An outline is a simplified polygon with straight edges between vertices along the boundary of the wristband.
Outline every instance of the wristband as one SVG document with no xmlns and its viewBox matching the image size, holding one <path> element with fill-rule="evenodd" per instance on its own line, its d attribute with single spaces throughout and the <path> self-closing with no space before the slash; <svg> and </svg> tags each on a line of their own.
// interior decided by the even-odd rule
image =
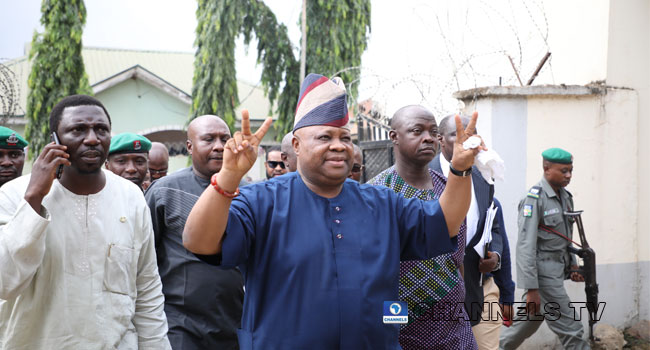
<svg viewBox="0 0 650 350">
<path fill-rule="evenodd" d="M 211 184 L 216 191 L 220 194 L 227 198 L 231 199 L 239 195 L 239 188 L 236 189 L 234 193 L 228 192 L 219 187 L 217 183 L 217 173 L 215 173 L 211 178 Z"/>
<path fill-rule="evenodd" d="M 451 173 L 457 176 L 462 177 L 466 177 L 471 175 L 472 168 L 471 167 L 468 169 L 463 171 L 459 171 L 459 170 L 453 168 L 450 163 L 449 169 Z"/>
</svg>

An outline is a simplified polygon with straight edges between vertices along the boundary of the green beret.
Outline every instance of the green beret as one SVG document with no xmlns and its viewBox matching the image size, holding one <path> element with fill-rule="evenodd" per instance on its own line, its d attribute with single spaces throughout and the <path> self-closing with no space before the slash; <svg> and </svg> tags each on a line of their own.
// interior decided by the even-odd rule
<svg viewBox="0 0 650 350">
<path fill-rule="evenodd" d="M 5 149 L 24 149 L 28 144 L 28 142 L 16 132 L 14 130 L 4 127 L 0 126 L 0 148 Z"/>
<path fill-rule="evenodd" d="M 573 158 L 571 154 L 563 149 L 557 148 L 551 148 L 542 152 L 542 156 L 544 160 L 555 163 L 566 164 L 570 164 L 573 162 Z"/>
<path fill-rule="evenodd" d="M 112 137 L 109 151 L 109 155 L 117 153 L 147 153 L 151 148 L 151 141 L 144 136 L 131 133 L 123 133 Z"/>
</svg>

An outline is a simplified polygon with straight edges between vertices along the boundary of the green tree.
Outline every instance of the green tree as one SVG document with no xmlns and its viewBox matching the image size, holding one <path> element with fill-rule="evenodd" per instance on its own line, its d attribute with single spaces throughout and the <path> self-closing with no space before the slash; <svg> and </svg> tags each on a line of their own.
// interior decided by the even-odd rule
<svg viewBox="0 0 650 350">
<path fill-rule="evenodd" d="M 92 93 L 84 67 L 83 60 L 81 54 L 82 45 L 81 38 L 86 15 L 86 11 L 83 0 L 43 0 L 41 7 L 42 16 L 40 21 L 45 30 L 42 34 L 35 32 L 29 57 L 32 62 L 32 68 L 28 81 L 29 93 L 27 99 L 27 116 L 26 137 L 30 141 L 29 152 L 30 159 L 38 154 L 45 145 L 50 142 L 49 115 L 54 105 L 63 97 L 74 94 L 88 94 Z"/>
<path fill-rule="evenodd" d="M 367 36 L 370 31 L 370 22 L 371 8 L 369 0 L 307 0 L 307 41 L 306 72 L 314 72 L 329 76 L 336 75 L 341 77 L 347 86 L 349 95 L 354 98 L 357 94 L 360 71 L 361 57 L 367 46 Z"/>
<path fill-rule="evenodd" d="M 271 105 L 277 101 L 277 113 L 279 117 L 275 124 L 279 138 L 292 129 L 295 110 L 300 87 L 299 64 L 288 36 L 286 27 L 278 22 L 272 11 L 261 0 L 198 0 L 196 50 L 191 119 L 203 114 L 216 114 L 225 119 L 232 131 L 236 119 L 235 110 L 239 103 L 237 88 L 235 61 L 235 39 L 243 34 L 245 45 L 249 44 L 253 34 L 257 39 L 257 60 L 263 68 L 261 81 Z M 352 95 L 356 95 L 361 55 L 365 51 L 370 24 L 370 0 L 308 0 L 307 13 L 307 71 L 330 75 L 340 72 L 343 79 L 349 83 Z"/>
<path fill-rule="evenodd" d="M 235 118 L 234 110 L 239 102 L 238 97 L 234 55 L 235 49 L 235 40 L 241 31 L 242 17 L 242 8 L 237 0 L 198 0 L 197 18 L 198 22 L 195 43 L 197 50 L 195 56 L 191 113 L 193 118 L 205 114 L 215 114 L 221 116 L 233 130 Z"/>
</svg>

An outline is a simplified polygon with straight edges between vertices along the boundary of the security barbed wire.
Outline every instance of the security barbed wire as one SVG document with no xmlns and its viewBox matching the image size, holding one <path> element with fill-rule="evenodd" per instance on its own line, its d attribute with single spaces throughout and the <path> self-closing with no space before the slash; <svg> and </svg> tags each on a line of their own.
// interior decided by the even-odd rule
<svg viewBox="0 0 650 350">
<path fill-rule="evenodd" d="M 20 91 L 16 77 L 13 71 L 7 66 L 0 61 L 0 121 L 2 124 L 6 124 L 7 120 L 15 115 L 20 108 L 19 104 L 20 98 Z"/>
<path fill-rule="evenodd" d="M 477 88 L 481 86 L 508 85 L 519 85 L 517 74 L 521 77 L 522 85 L 528 81 L 544 56 L 551 51 L 548 40 L 549 24 L 543 5 L 540 0 L 509 1 L 496 3 L 483 0 L 465 2 L 465 7 L 457 1 L 449 0 L 445 2 L 429 3 L 422 3 L 412 10 L 415 18 L 431 31 L 432 39 L 430 44 L 439 44 L 439 53 L 431 59 L 432 67 L 436 65 L 441 69 L 413 72 L 396 77 L 383 74 L 366 67 L 349 67 L 341 71 L 359 69 L 361 73 L 358 79 L 361 83 L 357 96 L 351 96 L 350 101 L 362 102 L 371 99 L 374 104 L 373 109 L 385 114 L 400 107 L 392 105 L 397 90 L 411 91 L 410 100 L 419 100 L 419 103 L 429 108 L 438 118 L 457 111 L 463 104 L 452 97 L 453 92 Z M 553 83 L 552 56 L 542 67 L 540 74 L 547 72 Z M 458 30 L 458 24 L 453 19 L 452 9 L 463 14 L 460 23 L 463 30 Z M 472 24 L 476 18 L 483 18 L 488 27 L 477 28 Z M 426 17 L 429 13 L 422 8 L 433 11 L 433 16 Z M 508 55 L 514 60 L 514 68 L 510 63 Z M 470 42 L 478 42 L 481 46 L 472 46 Z M 385 115 L 386 121 L 391 116 Z"/>
</svg>

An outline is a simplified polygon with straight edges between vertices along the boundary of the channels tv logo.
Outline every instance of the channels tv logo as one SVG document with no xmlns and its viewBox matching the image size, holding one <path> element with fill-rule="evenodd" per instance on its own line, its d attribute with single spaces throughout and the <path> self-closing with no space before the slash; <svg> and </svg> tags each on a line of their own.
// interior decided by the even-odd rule
<svg viewBox="0 0 650 350">
<path fill-rule="evenodd" d="M 384 301 L 383 310 L 383 323 L 388 324 L 408 324 L 408 314 L 407 303 L 402 301 Z"/>
</svg>

